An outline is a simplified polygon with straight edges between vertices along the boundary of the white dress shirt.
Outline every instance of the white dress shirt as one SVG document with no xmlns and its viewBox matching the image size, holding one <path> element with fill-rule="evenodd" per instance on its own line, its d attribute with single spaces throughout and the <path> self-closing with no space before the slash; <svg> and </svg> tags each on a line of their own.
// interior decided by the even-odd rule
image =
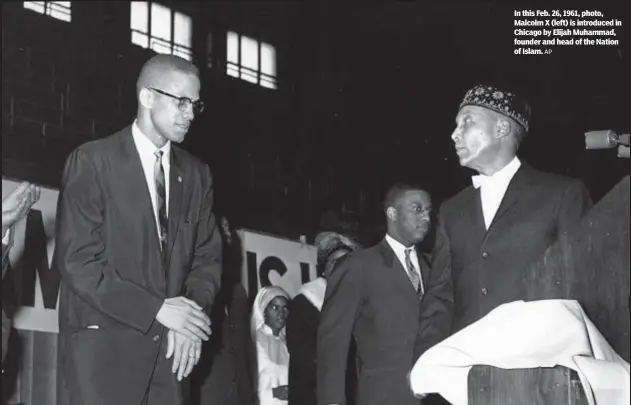
<svg viewBox="0 0 631 405">
<path fill-rule="evenodd" d="M 485 225 L 487 231 L 503 199 L 509 184 L 515 174 L 521 165 L 520 160 L 515 156 L 512 161 L 491 176 L 481 175 L 473 176 L 472 180 L 475 188 L 480 188 L 481 201 Z"/>
<path fill-rule="evenodd" d="M 392 248 L 395 254 L 406 271 L 406 277 L 409 270 L 406 265 L 405 254 L 406 247 L 398 241 L 391 237 L 390 235 L 386 234 L 385 238 L 390 247 Z M 417 274 L 419 278 L 421 286 L 421 291 L 424 291 L 424 288 L 422 276 L 420 270 L 417 253 L 415 248 L 411 247 L 410 259 L 415 268 L 414 270 Z"/>
<path fill-rule="evenodd" d="M 163 151 L 162 162 L 165 176 L 166 212 L 168 217 L 169 208 L 170 172 L 170 162 L 171 142 L 169 141 L 161 148 L 157 148 L 139 128 L 136 120 L 132 125 L 132 134 L 135 145 L 140 157 L 141 162 L 145 176 L 151 199 L 158 232 L 159 233 L 160 228 L 157 209 L 157 193 L 154 172 L 154 167 L 156 159 L 155 152 L 159 150 Z"/>
</svg>

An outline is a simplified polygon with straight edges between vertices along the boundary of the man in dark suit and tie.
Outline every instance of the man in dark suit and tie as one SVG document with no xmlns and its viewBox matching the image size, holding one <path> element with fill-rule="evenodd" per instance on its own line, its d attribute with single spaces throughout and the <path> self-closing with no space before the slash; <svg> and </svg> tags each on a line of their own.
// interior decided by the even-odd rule
<svg viewBox="0 0 631 405">
<path fill-rule="evenodd" d="M 487 85 L 477 85 L 466 93 L 456 118 L 456 128 L 451 136 L 461 165 L 477 171 L 473 184 L 442 204 L 439 214 L 436 246 L 433 254 L 431 274 L 421 312 L 421 331 L 419 344 L 422 352 L 451 334 L 480 319 L 501 304 L 525 298 L 522 279 L 527 264 L 541 257 L 545 250 L 558 238 L 579 222 L 592 205 L 587 189 L 579 180 L 538 171 L 519 159 L 516 154 L 529 129 L 530 107 L 513 92 Z"/>
<path fill-rule="evenodd" d="M 82 145 L 72 152 L 65 166 L 56 219 L 56 247 L 53 259 L 62 276 L 59 312 L 59 328 L 60 402 L 75 405 L 172 405 L 184 403 L 187 397 L 184 381 L 200 357 L 202 340 L 207 340 L 210 330 L 209 313 L 220 284 L 221 272 L 221 240 L 213 213 L 213 183 L 208 166 L 175 145 L 183 141 L 195 116 L 203 110 L 203 103 L 199 100 L 200 82 L 198 69 L 188 61 L 171 55 L 156 55 L 144 64 L 137 81 L 138 116 L 132 125 L 106 138 Z"/>
<path fill-rule="evenodd" d="M 414 397 L 407 383 L 407 376 L 415 361 L 415 343 L 417 335 L 420 304 L 429 272 L 429 268 L 415 247 L 427 234 L 430 223 L 431 199 L 429 193 L 414 187 L 397 185 L 388 190 L 384 203 L 384 208 L 387 219 L 387 234 L 381 242 L 371 248 L 353 253 L 335 271 L 328 282 L 318 331 L 317 382 L 318 405 L 344 404 L 346 399 L 345 380 L 349 346 L 351 339 L 355 339 L 359 369 L 357 399 L 357 405 L 418 405 L 419 400 Z"/>
<path fill-rule="evenodd" d="M 20 184 L 2 200 L 2 279 L 3 279 L 9 267 L 9 253 L 13 239 L 12 228 L 16 223 L 27 215 L 31 207 L 39 200 L 40 194 L 40 188 L 27 182 L 24 182 Z M 2 363 L 8 350 L 8 342 L 11 329 L 11 320 L 2 309 Z"/>
</svg>

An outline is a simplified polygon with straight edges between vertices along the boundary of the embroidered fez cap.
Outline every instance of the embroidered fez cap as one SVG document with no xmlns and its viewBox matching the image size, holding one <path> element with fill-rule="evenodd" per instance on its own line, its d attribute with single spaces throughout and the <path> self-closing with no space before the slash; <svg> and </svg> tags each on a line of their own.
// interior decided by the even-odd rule
<svg viewBox="0 0 631 405">
<path fill-rule="evenodd" d="M 525 101 L 512 92 L 488 85 L 476 85 L 466 93 L 460 105 L 459 109 L 467 105 L 473 105 L 486 108 L 511 118 L 523 126 L 527 132 L 529 129 L 529 123 L 531 114 L 530 107 Z"/>
</svg>

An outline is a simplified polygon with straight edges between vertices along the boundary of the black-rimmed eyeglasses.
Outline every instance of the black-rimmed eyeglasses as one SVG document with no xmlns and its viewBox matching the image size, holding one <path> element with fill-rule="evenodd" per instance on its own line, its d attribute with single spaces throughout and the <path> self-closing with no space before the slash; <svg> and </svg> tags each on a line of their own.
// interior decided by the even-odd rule
<svg viewBox="0 0 631 405">
<path fill-rule="evenodd" d="M 183 112 L 188 110 L 189 106 L 192 106 L 193 114 L 199 114 L 203 111 L 205 106 L 203 101 L 201 100 L 194 101 L 187 97 L 183 97 L 177 96 L 156 88 L 150 87 L 148 89 L 156 92 L 163 95 L 174 99 L 178 101 L 178 109 Z"/>
</svg>

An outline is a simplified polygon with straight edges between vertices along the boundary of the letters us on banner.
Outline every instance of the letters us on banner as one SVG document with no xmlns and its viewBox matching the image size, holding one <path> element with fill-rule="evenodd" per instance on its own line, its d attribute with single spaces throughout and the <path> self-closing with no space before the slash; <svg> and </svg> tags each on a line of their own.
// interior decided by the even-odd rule
<svg viewBox="0 0 631 405">
<path fill-rule="evenodd" d="M 42 187 L 40 199 L 33 207 L 26 218 L 16 224 L 13 230 L 13 245 L 10 252 L 10 268 L 2 283 L 3 293 L 3 307 L 14 308 L 13 315 L 14 327 L 18 329 L 58 333 L 58 311 L 60 276 L 58 270 L 51 266 L 54 249 L 55 219 L 59 190 Z M 313 280 L 316 276 L 316 250 L 314 246 L 250 230 L 238 230 L 243 249 L 242 281 L 250 296 L 254 296 L 262 286 L 278 285 L 284 288 L 293 297 L 303 283 Z M 3 198 L 15 189 L 20 181 L 2 178 L 2 194 Z"/>
</svg>

